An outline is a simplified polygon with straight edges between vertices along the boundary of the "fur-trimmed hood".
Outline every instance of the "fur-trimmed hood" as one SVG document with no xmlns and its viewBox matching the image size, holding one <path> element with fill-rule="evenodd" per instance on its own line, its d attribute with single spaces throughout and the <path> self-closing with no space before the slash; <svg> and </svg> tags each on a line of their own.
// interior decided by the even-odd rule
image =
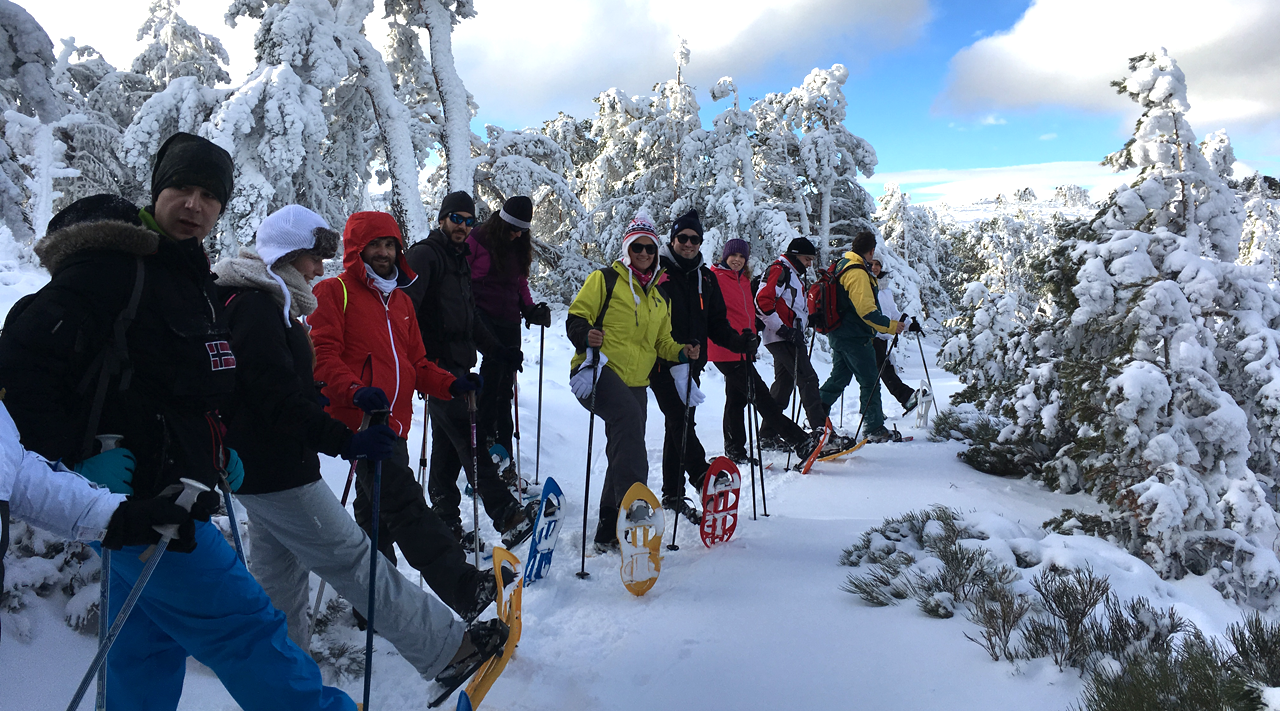
<svg viewBox="0 0 1280 711">
<path fill-rule="evenodd" d="M 286 324 L 291 326 L 292 319 L 312 314 L 317 306 L 317 301 L 304 277 L 290 263 L 277 263 L 270 271 L 260 256 L 253 250 L 245 248 L 240 250 L 238 257 L 223 259 L 211 269 L 217 277 L 217 285 L 225 287 L 254 288 L 270 293 L 281 307 L 290 309 L 285 319 Z"/>
<path fill-rule="evenodd" d="M 67 259 L 80 252 L 91 250 L 114 250 L 140 256 L 154 254 L 158 251 L 161 235 L 145 227 L 114 220 L 103 220 L 75 224 L 48 234 L 36 243 L 34 251 L 40 262 L 51 274 L 55 274 Z"/>
</svg>

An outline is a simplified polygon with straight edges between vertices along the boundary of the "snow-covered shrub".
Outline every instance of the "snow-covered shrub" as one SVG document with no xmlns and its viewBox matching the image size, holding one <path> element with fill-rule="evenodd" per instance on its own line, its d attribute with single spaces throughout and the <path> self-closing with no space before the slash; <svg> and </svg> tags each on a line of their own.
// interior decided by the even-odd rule
<svg viewBox="0 0 1280 711">
<path fill-rule="evenodd" d="M 19 638 L 30 639 L 33 632 L 27 619 L 13 615 L 29 605 L 33 597 L 61 596 L 66 602 L 64 617 L 68 625 L 77 631 L 90 632 L 96 630 L 98 615 L 99 583 L 101 568 L 99 558 L 88 545 L 77 542 L 70 542 L 53 536 L 42 530 L 16 520 L 11 522 L 9 548 L 4 557 L 6 571 L 4 587 L 0 592 L 0 614 L 5 615 L 3 629 L 17 633 Z"/>
<path fill-rule="evenodd" d="M 1111 594 L 1111 586 L 1105 577 L 1099 577 L 1089 568 L 1069 570 L 1048 568 L 1031 580 L 1031 586 L 1038 595 L 1037 602 L 1042 613 L 1029 617 L 1023 632 L 1023 640 L 1019 653 L 1026 658 L 1050 657 L 1062 670 L 1068 667 L 1084 669 L 1094 655 L 1094 611 Z"/>
<path fill-rule="evenodd" d="M 339 596 L 328 601 L 324 609 L 316 618 L 313 625 L 310 652 L 320 666 L 326 683 L 336 684 L 362 677 L 365 667 L 365 634 L 358 629 L 353 608 L 349 602 Z"/>
</svg>

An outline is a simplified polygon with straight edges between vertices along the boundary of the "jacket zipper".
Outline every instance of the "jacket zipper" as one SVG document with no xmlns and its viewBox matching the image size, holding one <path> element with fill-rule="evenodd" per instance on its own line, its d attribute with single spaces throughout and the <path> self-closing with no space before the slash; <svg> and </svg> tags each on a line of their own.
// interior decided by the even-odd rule
<svg viewBox="0 0 1280 711">
<path fill-rule="evenodd" d="M 391 402 L 391 410 L 394 412 L 400 385 L 400 368 L 398 358 L 398 354 L 396 350 L 389 309 L 389 295 L 383 295 L 379 294 L 382 298 L 389 340 L 391 347 L 396 378 L 395 391 L 392 395 Z M 397 431 L 397 435 L 402 434 Z"/>
</svg>

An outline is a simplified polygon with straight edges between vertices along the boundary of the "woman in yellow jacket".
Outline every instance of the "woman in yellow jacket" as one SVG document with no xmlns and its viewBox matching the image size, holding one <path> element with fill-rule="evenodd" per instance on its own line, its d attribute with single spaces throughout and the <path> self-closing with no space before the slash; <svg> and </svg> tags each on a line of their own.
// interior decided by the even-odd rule
<svg viewBox="0 0 1280 711">
<path fill-rule="evenodd" d="M 697 344 L 682 346 L 671 338 L 670 306 L 657 287 L 663 276 L 657 257 L 657 231 L 649 217 L 641 213 L 629 224 L 623 240 L 621 257 L 610 267 L 591 273 L 569 308 L 567 334 L 578 351 L 572 362 L 571 389 L 584 407 L 595 412 L 605 422 L 608 465 L 600 500 L 600 510 L 595 545 L 598 552 L 617 551 L 616 523 L 622 498 L 634 482 L 647 482 L 648 464 L 645 437 L 648 377 L 657 357 L 683 362 L 700 357 Z"/>
</svg>

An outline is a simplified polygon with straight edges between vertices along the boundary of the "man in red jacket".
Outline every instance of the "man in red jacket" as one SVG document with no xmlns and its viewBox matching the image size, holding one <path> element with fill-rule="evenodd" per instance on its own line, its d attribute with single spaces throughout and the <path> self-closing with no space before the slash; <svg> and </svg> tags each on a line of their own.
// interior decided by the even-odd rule
<svg viewBox="0 0 1280 711">
<path fill-rule="evenodd" d="M 417 278 L 405 262 L 402 233 L 392 215 L 381 212 L 358 212 L 349 217 L 344 230 L 343 272 L 336 278 L 320 281 L 313 290 L 319 306 L 307 320 L 315 350 L 315 378 L 326 383 L 322 393 L 330 399 L 329 414 L 357 431 L 366 412 L 390 410 L 389 426 L 399 435 L 394 454 L 382 463 L 380 550 L 394 561 L 394 542 L 443 601 L 468 620 L 495 598 L 496 584 L 492 575 L 481 573 L 470 565 L 447 525 L 428 507 L 409 463 L 407 440 L 412 414 L 412 398 L 415 390 L 445 400 L 478 388 L 479 379 L 472 373 L 456 378 L 427 359 L 412 301 L 398 289 Z M 372 467 L 364 462 L 357 466 L 356 519 L 367 532 L 372 533 Z"/>
</svg>

